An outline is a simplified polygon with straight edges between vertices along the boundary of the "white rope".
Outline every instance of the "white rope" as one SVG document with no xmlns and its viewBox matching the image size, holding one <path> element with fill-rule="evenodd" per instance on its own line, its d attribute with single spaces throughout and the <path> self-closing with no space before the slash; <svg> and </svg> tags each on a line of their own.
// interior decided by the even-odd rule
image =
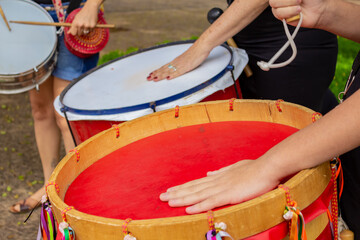
<svg viewBox="0 0 360 240">
<path fill-rule="evenodd" d="M 269 62 L 259 61 L 258 60 L 257 64 L 261 69 L 265 71 L 269 71 L 272 68 L 278 68 L 286 66 L 294 60 L 297 54 L 297 49 L 294 40 L 301 25 L 303 18 L 303 16 L 301 12 L 300 14 L 300 19 L 297 26 L 292 35 L 290 33 L 285 19 L 282 20 L 285 32 L 288 39 L 288 40 L 280 50 L 271 58 Z M 289 45 L 291 46 L 293 53 L 291 57 L 286 61 L 281 63 L 274 64 L 274 63 L 283 53 Z"/>
</svg>

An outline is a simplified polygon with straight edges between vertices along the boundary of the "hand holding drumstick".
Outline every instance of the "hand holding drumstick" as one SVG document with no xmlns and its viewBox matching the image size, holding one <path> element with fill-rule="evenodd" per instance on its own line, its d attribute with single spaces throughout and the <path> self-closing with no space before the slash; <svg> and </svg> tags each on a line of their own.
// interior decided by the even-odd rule
<svg viewBox="0 0 360 240">
<path fill-rule="evenodd" d="M 102 5 L 103 0 L 88 0 L 85 4 L 83 8 L 77 13 L 72 23 L 72 25 L 70 29 L 69 28 L 69 33 L 75 36 L 76 35 L 85 35 L 92 31 L 96 25 L 98 20 L 98 13 L 101 3 Z"/>
</svg>

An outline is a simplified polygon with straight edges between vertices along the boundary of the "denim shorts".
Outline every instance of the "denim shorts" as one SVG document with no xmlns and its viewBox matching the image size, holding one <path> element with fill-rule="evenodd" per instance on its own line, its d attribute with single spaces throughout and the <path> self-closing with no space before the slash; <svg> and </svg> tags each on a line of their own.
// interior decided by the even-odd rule
<svg viewBox="0 0 360 240">
<path fill-rule="evenodd" d="M 58 44 L 57 48 L 58 52 L 57 62 L 54 69 L 52 75 L 59 78 L 70 81 L 80 76 L 84 73 L 93 68 L 96 67 L 99 57 L 99 53 L 87 58 L 80 58 L 76 56 L 69 51 L 65 45 L 64 40 L 64 34 L 58 37 Z M 57 19 L 56 10 L 47 10 L 50 15 L 56 23 L 58 21 Z M 46 9 L 52 8 L 53 5 L 43 4 L 39 4 Z M 62 4 L 65 6 L 70 3 L 66 2 Z"/>
</svg>

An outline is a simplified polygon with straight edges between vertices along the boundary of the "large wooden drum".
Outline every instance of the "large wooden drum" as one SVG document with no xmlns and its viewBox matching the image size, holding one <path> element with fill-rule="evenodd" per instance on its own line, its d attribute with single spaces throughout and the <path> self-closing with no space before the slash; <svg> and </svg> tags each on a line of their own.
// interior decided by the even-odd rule
<svg viewBox="0 0 360 240">
<path fill-rule="evenodd" d="M 202 239 L 209 230 L 207 213 L 187 215 L 183 208 L 170 208 L 167 204 L 159 200 L 159 194 L 172 186 L 205 176 L 207 171 L 217 169 L 244 159 L 256 159 L 273 146 L 298 130 L 312 123 L 315 118 L 314 112 L 298 105 L 277 101 L 247 100 L 231 100 L 200 103 L 154 113 L 119 125 L 95 135 L 78 146 L 61 161 L 53 173 L 50 180 L 54 184 L 47 187 L 47 193 L 58 223 L 62 222 L 64 217 L 74 231 L 78 240 L 105 239 L 124 239 L 123 227 L 126 219 L 132 219 L 127 225 L 128 231 L 139 240 L 163 240 Z M 283 216 L 286 203 L 285 191 L 277 188 L 269 192 L 246 202 L 213 210 L 214 222 L 224 222 L 227 226 L 226 232 L 234 239 L 287 239 L 288 225 Z M 333 192 L 333 183 L 330 163 L 325 163 L 320 166 L 302 171 L 283 180 L 282 184 L 288 187 L 292 199 L 296 201 L 305 219 L 308 239 L 331 239 L 331 228 L 327 212 Z"/>
</svg>

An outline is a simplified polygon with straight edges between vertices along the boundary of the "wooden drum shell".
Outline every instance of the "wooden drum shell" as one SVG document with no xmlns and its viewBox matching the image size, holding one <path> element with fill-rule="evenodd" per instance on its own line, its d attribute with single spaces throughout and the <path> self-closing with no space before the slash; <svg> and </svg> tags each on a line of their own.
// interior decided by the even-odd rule
<svg viewBox="0 0 360 240">
<path fill-rule="evenodd" d="M 72 152 L 66 155 L 53 172 L 50 181 L 57 183 L 61 191 L 57 193 L 53 185 L 49 186 L 47 191 L 56 218 L 59 224 L 62 220 L 61 211 L 68 207 L 63 200 L 69 186 L 78 175 L 98 160 L 120 148 L 140 139 L 162 132 L 182 127 L 212 122 L 235 121 L 260 121 L 278 123 L 301 129 L 312 123 L 313 111 L 298 105 L 284 102 L 280 102 L 281 112 L 277 107 L 275 101 L 257 100 L 234 100 L 233 111 L 229 111 L 229 101 L 218 101 L 201 103 L 181 107 L 178 118 L 174 117 L 174 109 L 162 111 L 123 123 L 119 125 L 120 137 L 116 139 L 116 129 L 112 128 L 95 135 L 81 144 L 76 148 L 80 154 L 80 161 L 77 161 L 76 153 Z M 286 200 L 284 190 L 276 189 L 249 201 L 225 208 L 214 212 L 215 221 L 227 223 L 229 234 L 236 239 L 249 237 L 264 231 L 284 222 L 282 215 L 286 205 Z M 145 220 L 132 220 L 128 228 L 138 240 L 199 239 L 204 239 L 204 235 L 208 230 L 207 213 L 193 215 Z M 301 171 L 284 184 L 289 187 L 292 198 L 297 201 L 298 205 L 301 210 L 307 207 L 319 197 L 330 183 L 331 177 L 330 163 L 325 163 L 317 167 Z M 124 220 L 106 218 L 86 214 L 74 209 L 66 213 L 67 221 L 75 231 L 77 239 L 123 239 L 122 227 Z M 307 232 L 309 239 L 315 239 L 320 235 L 329 223 L 328 216 L 324 212 L 307 225 Z"/>
</svg>

